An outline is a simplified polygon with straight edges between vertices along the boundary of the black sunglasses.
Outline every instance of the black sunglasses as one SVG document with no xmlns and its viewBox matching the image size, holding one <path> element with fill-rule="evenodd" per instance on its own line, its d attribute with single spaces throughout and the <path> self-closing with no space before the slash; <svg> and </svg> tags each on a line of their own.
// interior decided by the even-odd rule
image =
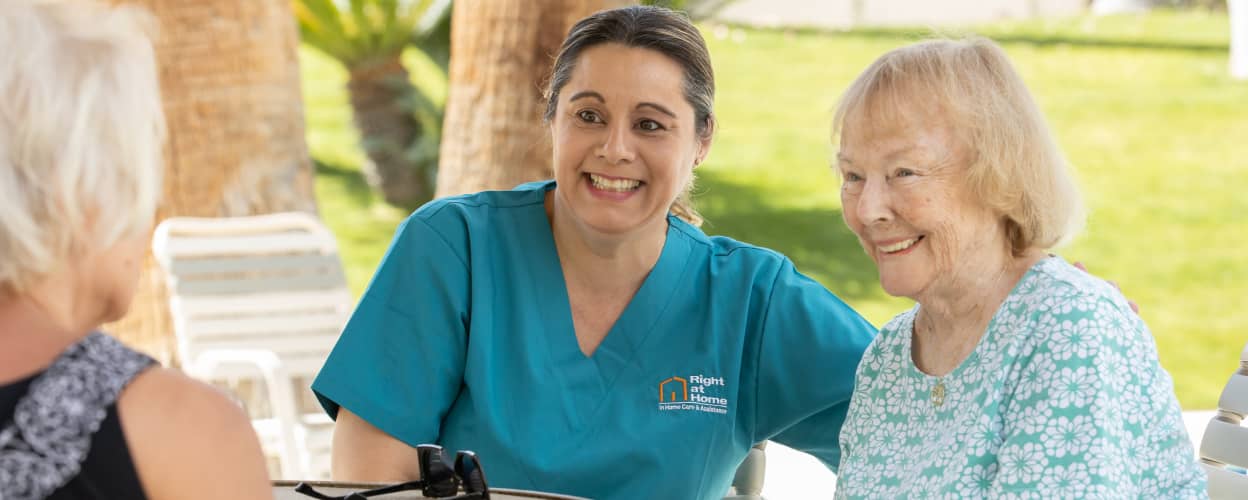
<svg viewBox="0 0 1248 500">
<path fill-rule="evenodd" d="M 452 467 L 446 453 L 441 446 L 433 445 L 419 445 L 417 449 L 421 479 L 352 493 L 342 496 L 332 496 L 321 493 L 309 484 L 302 482 L 295 486 L 294 491 L 319 500 L 359 500 L 404 491 L 421 490 L 423 496 L 430 498 L 442 498 L 448 500 L 489 500 L 489 491 L 479 459 L 473 451 L 458 451 Z M 465 493 L 459 494 L 461 484 Z"/>
</svg>

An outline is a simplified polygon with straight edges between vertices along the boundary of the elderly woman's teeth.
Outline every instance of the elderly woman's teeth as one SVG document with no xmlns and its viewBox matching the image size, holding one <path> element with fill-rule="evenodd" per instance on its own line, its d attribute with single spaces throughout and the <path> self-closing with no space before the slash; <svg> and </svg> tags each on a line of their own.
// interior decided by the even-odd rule
<svg viewBox="0 0 1248 500">
<path fill-rule="evenodd" d="M 640 181 L 627 179 L 611 179 L 592 174 L 588 174 L 595 188 L 608 191 L 623 192 L 631 191 L 637 189 L 640 185 Z"/>
<path fill-rule="evenodd" d="M 914 245 L 920 238 L 914 238 L 906 240 L 894 244 L 883 246 L 879 246 L 880 250 L 886 253 L 892 253 L 904 250 Z"/>
</svg>

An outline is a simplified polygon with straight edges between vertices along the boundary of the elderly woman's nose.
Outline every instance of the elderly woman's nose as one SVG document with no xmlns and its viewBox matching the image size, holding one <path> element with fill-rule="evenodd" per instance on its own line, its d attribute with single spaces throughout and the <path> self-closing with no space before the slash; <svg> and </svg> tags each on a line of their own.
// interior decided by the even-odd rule
<svg viewBox="0 0 1248 500">
<path fill-rule="evenodd" d="M 891 195 L 888 190 L 886 182 L 882 180 L 868 179 L 863 182 L 863 189 L 859 195 L 856 207 L 858 218 L 863 223 L 890 220 L 892 216 L 891 205 Z"/>
<path fill-rule="evenodd" d="M 626 123 L 618 123 L 609 125 L 606 133 L 603 137 L 603 141 L 599 148 L 599 156 L 612 164 L 631 161 L 635 158 L 635 148 L 632 139 L 630 126 Z"/>
</svg>

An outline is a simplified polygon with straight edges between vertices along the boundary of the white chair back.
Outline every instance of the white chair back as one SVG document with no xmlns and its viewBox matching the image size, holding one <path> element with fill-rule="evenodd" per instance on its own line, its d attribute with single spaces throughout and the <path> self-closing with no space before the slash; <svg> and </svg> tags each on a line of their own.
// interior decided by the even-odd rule
<svg viewBox="0 0 1248 500">
<path fill-rule="evenodd" d="M 267 389 L 268 402 L 276 421 L 253 421 L 266 448 L 278 447 L 282 476 L 308 478 L 325 475 L 328 454 L 309 451 L 309 433 L 310 422 L 328 426 L 328 419 L 318 414 L 301 414 L 298 402 L 334 345 L 350 313 L 352 302 L 332 234 L 312 215 L 294 212 L 245 217 L 219 218 L 170 218 L 159 224 L 154 235 L 153 252 L 166 275 L 179 356 L 187 373 L 206 380 L 257 380 Z"/>
</svg>

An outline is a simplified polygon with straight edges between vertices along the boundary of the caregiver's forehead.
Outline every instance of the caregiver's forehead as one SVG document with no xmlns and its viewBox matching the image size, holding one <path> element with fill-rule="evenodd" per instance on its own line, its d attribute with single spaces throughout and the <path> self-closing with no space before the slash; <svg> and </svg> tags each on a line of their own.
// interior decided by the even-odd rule
<svg viewBox="0 0 1248 500">
<path fill-rule="evenodd" d="M 659 51 L 642 47 L 634 47 L 616 43 L 605 43 L 585 48 L 579 56 L 568 85 L 619 84 L 639 85 L 648 89 L 659 88 L 663 90 L 673 89 L 679 92 L 683 89 L 685 73 L 683 68 L 678 62 Z"/>
</svg>

